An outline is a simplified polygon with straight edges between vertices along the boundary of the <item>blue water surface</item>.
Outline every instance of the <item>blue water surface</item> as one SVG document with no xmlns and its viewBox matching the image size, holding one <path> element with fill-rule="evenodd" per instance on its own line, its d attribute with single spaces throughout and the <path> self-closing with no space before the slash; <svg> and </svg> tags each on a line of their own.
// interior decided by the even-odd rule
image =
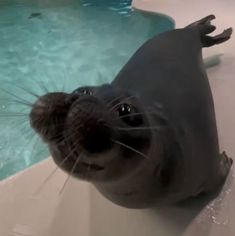
<svg viewBox="0 0 235 236">
<path fill-rule="evenodd" d="M 0 1 L 0 128 L 1 132 L 0 141 L 0 179 L 5 178 L 30 166 L 49 156 L 47 148 L 31 129 L 28 120 L 29 107 L 26 105 L 35 101 L 35 97 L 30 93 L 33 92 L 41 95 L 49 91 L 70 91 L 82 85 L 95 85 L 111 81 L 139 46 L 150 37 L 173 28 L 175 24 L 166 16 L 141 12 L 131 10 L 131 0 L 43 0 L 37 1 L 31 0 Z"/>
</svg>

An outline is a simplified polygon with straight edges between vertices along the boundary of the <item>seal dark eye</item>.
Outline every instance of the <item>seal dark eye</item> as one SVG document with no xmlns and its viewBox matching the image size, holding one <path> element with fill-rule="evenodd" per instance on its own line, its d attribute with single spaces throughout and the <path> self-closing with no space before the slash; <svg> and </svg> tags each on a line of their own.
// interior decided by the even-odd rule
<svg viewBox="0 0 235 236">
<path fill-rule="evenodd" d="M 131 113 L 132 109 L 130 105 L 125 103 L 121 105 L 118 109 L 119 115 L 122 116 L 129 115 Z"/>
<path fill-rule="evenodd" d="M 76 89 L 76 90 L 72 92 L 76 94 L 80 94 L 83 95 L 81 94 L 88 95 L 92 95 L 93 93 L 93 91 L 91 89 L 87 88 L 78 88 L 80 89 Z"/>
<path fill-rule="evenodd" d="M 93 93 L 90 89 L 86 88 L 84 89 L 82 89 L 80 93 L 81 93 L 85 95 L 92 95 Z"/>
<path fill-rule="evenodd" d="M 131 126 L 138 126 L 142 124 L 143 122 L 143 120 L 141 116 L 138 112 L 136 108 L 129 104 L 125 103 L 119 106 L 117 110 L 119 117 L 120 118 L 127 124 Z"/>
</svg>

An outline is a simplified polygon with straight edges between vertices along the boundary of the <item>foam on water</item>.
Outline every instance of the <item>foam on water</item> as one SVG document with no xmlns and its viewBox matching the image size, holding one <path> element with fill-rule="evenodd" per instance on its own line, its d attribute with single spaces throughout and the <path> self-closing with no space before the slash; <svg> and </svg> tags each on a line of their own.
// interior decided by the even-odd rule
<svg viewBox="0 0 235 236">
<path fill-rule="evenodd" d="M 131 0 L 83 0 L 79 1 L 73 0 L 61 0 L 55 1 L 51 0 L 33 1 L 29 0 L 21 1 L 0 1 L 0 80 L 1 84 L 0 97 L 0 179 L 4 178 L 21 170 L 45 158 L 49 155 L 46 147 L 30 128 L 27 117 L 30 108 L 14 101 L 18 100 L 32 102 L 36 99 L 24 89 L 32 91 L 40 95 L 46 92 L 45 87 L 50 91 L 56 91 L 60 90 L 69 91 L 82 85 L 93 85 L 111 81 L 135 50 L 147 39 L 159 33 L 173 28 L 174 24 L 169 18 L 161 15 L 147 14 L 131 10 Z M 41 13 L 31 15 L 33 13 Z"/>
</svg>

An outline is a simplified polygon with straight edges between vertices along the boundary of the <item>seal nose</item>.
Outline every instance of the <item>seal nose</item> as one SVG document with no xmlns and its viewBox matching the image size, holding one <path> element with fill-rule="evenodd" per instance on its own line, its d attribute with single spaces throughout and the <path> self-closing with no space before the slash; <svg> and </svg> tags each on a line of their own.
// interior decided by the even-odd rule
<svg viewBox="0 0 235 236">
<path fill-rule="evenodd" d="M 97 99 L 94 97 L 88 96 L 74 102 L 71 108 L 67 118 L 67 127 L 69 132 L 68 137 L 73 137 L 69 139 L 73 144 L 75 146 L 79 145 L 83 149 L 90 153 L 102 152 L 108 150 L 111 146 L 112 129 L 109 127 L 108 123 L 109 117 L 104 105 Z"/>
</svg>

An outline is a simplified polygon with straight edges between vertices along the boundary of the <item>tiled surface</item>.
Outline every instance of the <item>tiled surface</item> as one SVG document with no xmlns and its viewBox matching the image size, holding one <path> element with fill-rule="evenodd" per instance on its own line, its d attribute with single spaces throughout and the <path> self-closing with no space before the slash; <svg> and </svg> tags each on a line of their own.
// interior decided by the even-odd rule
<svg viewBox="0 0 235 236">
<path fill-rule="evenodd" d="M 198 206 L 174 207 L 155 210 L 130 210 L 119 207 L 107 201 L 87 183 L 71 179 L 61 195 L 58 194 L 67 176 L 59 170 L 53 178 L 45 185 L 37 196 L 32 198 L 33 194 L 48 175 L 55 167 L 50 159 L 12 178 L 0 183 L 0 235 L 65 236 L 73 236 L 77 235 L 90 236 L 142 235 L 151 236 L 199 236 L 231 236 L 235 235 L 235 189 L 233 171 L 231 173 L 220 196 L 211 203 L 204 207 Z M 235 116 L 234 111 L 235 95 L 234 91 L 235 85 L 234 75 L 235 71 L 235 42 L 234 37 L 227 43 L 204 51 L 205 57 L 222 54 L 220 65 L 209 69 L 208 72 L 215 102 L 221 149 L 225 149 L 229 156 L 235 157 Z M 164 13 L 173 17 L 176 21 L 176 26 L 183 26 L 206 15 L 213 13 L 217 16 L 215 23 L 218 27 L 218 32 L 229 26 L 235 27 L 235 3 L 230 0 L 189 1 L 185 0 L 178 1 L 174 0 L 134 0 L 135 7 Z"/>
</svg>

